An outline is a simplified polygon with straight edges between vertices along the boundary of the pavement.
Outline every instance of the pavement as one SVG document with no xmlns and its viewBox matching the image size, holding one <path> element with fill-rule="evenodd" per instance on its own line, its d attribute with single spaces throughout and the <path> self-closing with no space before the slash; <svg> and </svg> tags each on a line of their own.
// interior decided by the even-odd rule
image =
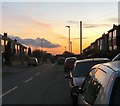
<svg viewBox="0 0 120 106">
<path fill-rule="evenodd" d="M 12 66 L 8 66 L 6 65 L 2 66 L 2 76 L 4 76 L 17 73 L 22 72 L 27 70 L 25 69 L 29 69 L 35 66 L 29 66 L 29 68 L 27 64 L 23 64 L 23 65 Z M 37 65 L 39 66 L 44 63 L 40 63 L 40 64 Z"/>
<path fill-rule="evenodd" d="M 14 73 L 24 71 L 23 69 L 27 67 L 27 65 L 23 65 L 15 66 L 5 66 L 5 64 L 2 68 L 2 73 L 11 72 L 9 73 Z"/>
</svg>

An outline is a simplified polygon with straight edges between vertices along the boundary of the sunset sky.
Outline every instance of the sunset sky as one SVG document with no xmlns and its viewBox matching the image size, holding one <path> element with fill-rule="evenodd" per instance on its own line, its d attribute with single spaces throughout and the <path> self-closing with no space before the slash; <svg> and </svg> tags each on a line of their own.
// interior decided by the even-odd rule
<svg viewBox="0 0 120 106">
<path fill-rule="evenodd" d="M 83 21 L 83 49 L 90 45 L 90 43 L 91 43 L 101 36 L 103 33 L 107 33 L 108 30 L 111 29 L 113 24 L 118 24 L 118 3 L 116 2 L 3 2 L 2 5 L 2 31 L 1 33 L 7 32 L 9 34 L 7 35 L 12 35 L 20 37 L 21 39 L 25 39 L 29 38 L 34 39 L 39 38 L 43 38 L 55 44 L 57 44 L 61 45 L 61 47 L 51 48 L 44 48 L 42 49 L 46 51 L 55 54 L 59 54 L 64 52 L 66 46 L 67 51 L 68 49 L 68 28 L 64 27 L 69 24 L 71 28 L 71 38 L 73 50 L 74 53 L 78 54 L 79 52 L 79 21 Z"/>
</svg>

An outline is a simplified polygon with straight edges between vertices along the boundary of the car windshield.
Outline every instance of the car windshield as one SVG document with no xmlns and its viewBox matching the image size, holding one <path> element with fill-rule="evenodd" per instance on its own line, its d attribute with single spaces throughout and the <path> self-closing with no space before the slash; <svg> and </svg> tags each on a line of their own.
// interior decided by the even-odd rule
<svg viewBox="0 0 120 106">
<path fill-rule="evenodd" d="M 105 61 L 92 61 L 90 62 L 80 62 L 76 64 L 76 66 L 73 71 L 73 77 L 83 77 L 87 75 L 92 67 L 93 66 L 100 63 L 107 62 Z"/>
</svg>

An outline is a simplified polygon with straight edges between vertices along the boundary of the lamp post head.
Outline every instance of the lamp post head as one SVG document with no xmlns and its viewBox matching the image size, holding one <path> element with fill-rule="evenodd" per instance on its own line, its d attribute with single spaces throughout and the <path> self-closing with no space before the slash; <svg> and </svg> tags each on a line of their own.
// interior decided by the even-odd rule
<svg viewBox="0 0 120 106">
<path fill-rule="evenodd" d="M 64 26 L 69 28 L 71 27 L 69 26 Z"/>
</svg>

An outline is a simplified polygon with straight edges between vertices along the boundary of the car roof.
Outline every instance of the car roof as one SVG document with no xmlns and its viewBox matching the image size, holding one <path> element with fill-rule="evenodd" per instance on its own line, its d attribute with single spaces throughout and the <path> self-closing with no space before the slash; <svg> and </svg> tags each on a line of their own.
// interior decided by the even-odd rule
<svg viewBox="0 0 120 106">
<path fill-rule="evenodd" d="M 91 68 L 97 68 L 97 67 L 101 68 L 104 67 L 104 66 L 109 68 L 116 72 L 118 72 L 116 71 L 120 72 L 120 61 L 110 61 L 112 62 L 102 63 L 94 66 Z"/>
<path fill-rule="evenodd" d="M 75 57 L 67 57 L 66 60 L 69 59 L 78 59 Z"/>
<path fill-rule="evenodd" d="M 82 62 L 86 62 L 99 61 L 111 61 L 107 58 L 92 58 L 88 59 L 76 60 L 76 63 Z"/>
<path fill-rule="evenodd" d="M 112 71 L 119 71 L 120 73 L 120 61 L 115 61 L 111 62 L 105 63 L 103 65 L 108 67 L 112 69 L 114 70 Z"/>
<path fill-rule="evenodd" d="M 36 59 L 38 58 L 32 57 L 30 58 L 32 59 Z"/>
</svg>

